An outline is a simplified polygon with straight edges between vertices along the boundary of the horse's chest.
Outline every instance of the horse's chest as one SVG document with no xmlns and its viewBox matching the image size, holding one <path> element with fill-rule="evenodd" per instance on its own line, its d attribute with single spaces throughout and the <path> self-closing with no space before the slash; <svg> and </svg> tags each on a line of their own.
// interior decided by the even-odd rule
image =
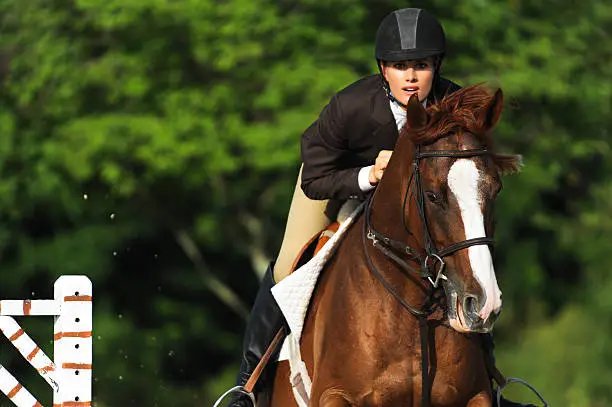
<svg viewBox="0 0 612 407">
<path fill-rule="evenodd" d="M 379 340 L 377 345 L 364 346 L 353 348 L 352 356 L 346 353 L 342 367 L 336 366 L 338 376 L 343 378 L 341 387 L 350 388 L 354 398 L 354 405 L 362 407 L 387 406 L 417 407 L 421 405 L 422 383 L 422 373 L 420 341 L 417 337 L 403 337 L 385 344 L 385 340 Z M 432 362 L 428 367 L 433 377 L 430 402 L 432 407 L 445 407 L 466 405 L 472 396 L 488 388 L 487 374 L 481 361 L 480 350 L 469 343 L 456 338 L 452 343 L 448 341 L 445 333 L 437 337 L 439 346 L 431 352 Z M 362 333 L 367 335 L 367 329 Z"/>
</svg>

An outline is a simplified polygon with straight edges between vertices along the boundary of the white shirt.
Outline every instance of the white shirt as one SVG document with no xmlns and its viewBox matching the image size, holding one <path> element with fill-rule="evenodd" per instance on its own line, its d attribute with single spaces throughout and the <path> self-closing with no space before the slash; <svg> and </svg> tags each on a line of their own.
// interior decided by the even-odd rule
<svg viewBox="0 0 612 407">
<path fill-rule="evenodd" d="M 390 107 L 396 123 L 399 132 L 406 122 L 406 112 L 397 102 L 389 100 Z M 371 185 L 369 181 L 369 174 L 372 166 L 362 167 L 358 174 L 358 183 L 360 188 L 364 193 L 376 187 L 375 185 Z M 423 103 L 423 106 L 426 107 L 427 101 L 426 99 Z"/>
</svg>

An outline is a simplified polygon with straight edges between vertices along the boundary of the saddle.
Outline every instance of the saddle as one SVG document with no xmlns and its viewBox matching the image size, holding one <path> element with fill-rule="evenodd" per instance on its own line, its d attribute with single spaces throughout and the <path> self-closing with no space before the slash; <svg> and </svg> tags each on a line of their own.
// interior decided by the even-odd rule
<svg viewBox="0 0 612 407">
<path fill-rule="evenodd" d="M 292 265 L 291 270 L 292 272 L 296 270 L 313 258 L 320 250 L 338 230 L 340 223 L 337 221 L 333 222 L 326 228 L 320 232 L 316 233 L 303 247 L 298 254 Z"/>
<path fill-rule="evenodd" d="M 335 221 L 320 232 L 316 233 L 303 247 L 298 254 L 291 267 L 291 272 L 293 272 L 308 262 L 316 255 L 338 230 L 340 226 L 339 222 Z M 247 382 L 243 387 L 243 391 L 248 394 L 253 392 L 256 383 L 261 378 L 268 382 L 273 376 L 274 370 L 264 373 L 264 370 L 271 361 L 272 356 L 278 349 L 281 345 L 287 333 L 287 328 L 283 326 L 277 333 L 257 366 Z M 266 388 L 260 395 L 258 405 L 268 406 L 272 388 Z"/>
</svg>

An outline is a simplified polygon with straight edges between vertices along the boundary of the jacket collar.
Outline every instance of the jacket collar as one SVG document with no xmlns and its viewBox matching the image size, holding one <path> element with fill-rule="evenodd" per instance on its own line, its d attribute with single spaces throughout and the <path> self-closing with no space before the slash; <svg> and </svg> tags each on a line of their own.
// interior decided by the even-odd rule
<svg viewBox="0 0 612 407">
<path fill-rule="evenodd" d="M 395 121 L 389 105 L 389 100 L 386 95 L 381 83 L 376 89 L 372 96 L 371 100 L 371 104 L 372 118 L 377 122 L 382 125 L 384 125 Z"/>
</svg>

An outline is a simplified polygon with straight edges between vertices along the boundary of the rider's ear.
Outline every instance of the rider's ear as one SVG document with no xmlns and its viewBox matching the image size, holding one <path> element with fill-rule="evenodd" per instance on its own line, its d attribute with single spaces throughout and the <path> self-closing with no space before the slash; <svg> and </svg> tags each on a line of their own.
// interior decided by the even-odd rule
<svg viewBox="0 0 612 407">
<path fill-rule="evenodd" d="M 417 94 L 413 94 L 410 98 L 407 105 L 407 123 L 410 128 L 421 128 L 427 125 L 428 121 L 428 116 L 424 106 L 419 100 Z"/>
<path fill-rule="evenodd" d="M 501 116 L 502 111 L 503 107 L 503 93 L 501 89 L 497 89 L 493 97 L 486 107 L 483 109 L 484 121 L 483 125 L 486 132 L 487 131 L 494 127 L 498 122 Z"/>
</svg>

